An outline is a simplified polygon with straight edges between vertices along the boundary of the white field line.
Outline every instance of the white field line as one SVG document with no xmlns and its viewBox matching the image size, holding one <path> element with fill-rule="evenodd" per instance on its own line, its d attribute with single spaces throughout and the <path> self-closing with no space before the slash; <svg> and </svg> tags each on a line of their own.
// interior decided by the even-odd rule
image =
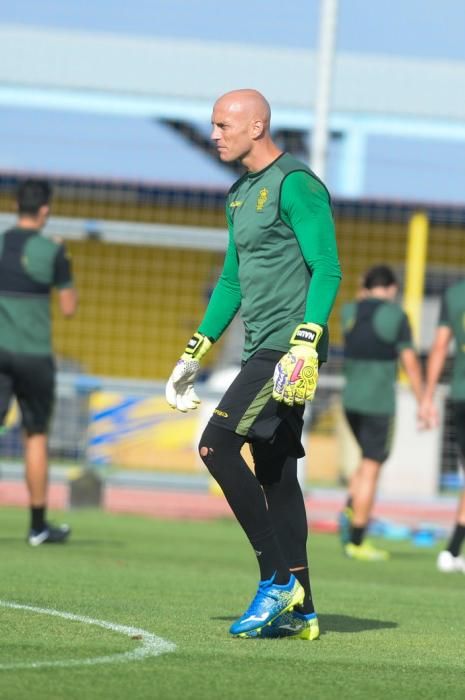
<svg viewBox="0 0 465 700">
<path fill-rule="evenodd" d="M 0 664 L 0 670 L 25 669 L 32 669 L 50 667 L 70 667 L 95 665 L 109 663 L 118 663 L 136 661 L 174 651 L 176 649 L 176 645 L 143 629 L 121 625 L 88 617 L 46 608 L 37 607 L 0 600 L 0 607 L 47 615 L 96 626 L 119 633 L 142 642 L 140 646 L 131 651 L 104 656 L 79 659 L 35 661 Z"/>
</svg>

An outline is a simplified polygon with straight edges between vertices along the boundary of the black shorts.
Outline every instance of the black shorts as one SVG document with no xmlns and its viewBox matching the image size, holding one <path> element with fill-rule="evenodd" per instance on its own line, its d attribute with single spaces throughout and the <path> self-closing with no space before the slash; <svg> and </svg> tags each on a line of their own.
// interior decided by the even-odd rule
<svg viewBox="0 0 465 700">
<path fill-rule="evenodd" d="M 369 459 L 382 463 L 388 458 L 392 443 L 394 423 L 394 416 L 390 415 L 383 415 L 363 414 L 349 410 L 345 410 L 346 417 L 352 431 L 361 449 L 363 457 Z"/>
<path fill-rule="evenodd" d="M 47 433 L 53 409 L 55 381 L 55 370 L 53 357 L 13 353 L 0 349 L 0 425 L 3 425 L 12 397 L 16 397 L 21 412 L 23 428 L 28 435 L 41 434 Z"/>
<path fill-rule="evenodd" d="M 452 402 L 457 442 L 462 460 L 462 465 L 465 469 L 465 401 L 454 401 Z"/>
<path fill-rule="evenodd" d="M 304 406 L 287 406 L 283 403 L 276 402 L 272 397 L 274 368 L 284 353 L 272 350 L 259 350 L 244 363 L 241 370 L 228 389 L 213 412 L 210 423 L 243 436 L 247 442 L 270 442 L 279 439 L 281 448 L 284 442 L 288 456 L 302 458 L 306 454 L 301 442 L 303 423 Z"/>
</svg>

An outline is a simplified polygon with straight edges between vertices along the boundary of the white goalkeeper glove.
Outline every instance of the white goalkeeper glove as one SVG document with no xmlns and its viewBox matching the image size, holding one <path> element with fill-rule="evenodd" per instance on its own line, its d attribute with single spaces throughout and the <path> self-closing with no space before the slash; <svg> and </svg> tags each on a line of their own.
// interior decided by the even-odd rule
<svg viewBox="0 0 465 700">
<path fill-rule="evenodd" d="M 306 400 L 310 401 L 314 399 L 318 377 L 318 355 L 316 347 L 324 329 L 316 323 L 305 323 L 297 326 L 290 340 L 291 348 L 276 365 L 273 378 L 274 384 L 272 396 L 277 402 L 283 402 L 287 405 L 291 406 L 295 404 L 303 405 Z"/>
<path fill-rule="evenodd" d="M 200 401 L 194 389 L 194 382 L 199 370 L 201 358 L 207 353 L 213 343 L 208 337 L 196 332 L 189 341 L 184 352 L 178 361 L 167 383 L 165 392 L 166 400 L 171 407 L 183 412 L 197 408 L 200 403 Z"/>
</svg>

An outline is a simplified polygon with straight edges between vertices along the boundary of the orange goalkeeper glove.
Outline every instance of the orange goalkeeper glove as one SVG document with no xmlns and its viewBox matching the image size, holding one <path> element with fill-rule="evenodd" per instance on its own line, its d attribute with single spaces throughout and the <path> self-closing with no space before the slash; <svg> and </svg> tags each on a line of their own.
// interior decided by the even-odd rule
<svg viewBox="0 0 465 700">
<path fill-rule="evenodd" d="M 212 346 L 212 342 L 208 337 L 196 332 L 189 341 L 184 352 L 178 361 L 167 383 L 165 392 L 166 400 L 171 407 L 177 409 L 182 412 L 197 408 L 200 403 L 200 401 L 194 389 L 194 382 L 200 367 L 200 361 Z"/>
<path fill-rule="evenodd" d="M 317 324 L 311 323 L 305 323 L 297 326 L 290 340 L 291 348 L 281 359 L 277 364 L 273 376 L 274 384 L 272 396 L 277 402 L 283 402 L 287 405 L 291 406 L 295 404 L 303 405 L 306 400 L 310 401 L 314 399 L 318 378 L 318 361 L 317 344 L 323 332 L 323 328 Z"/>
</svg>

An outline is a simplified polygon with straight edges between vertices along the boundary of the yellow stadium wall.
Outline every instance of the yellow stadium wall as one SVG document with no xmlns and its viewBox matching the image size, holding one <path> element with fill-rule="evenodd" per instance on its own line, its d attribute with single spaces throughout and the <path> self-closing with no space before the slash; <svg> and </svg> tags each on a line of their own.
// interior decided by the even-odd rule
<svg viewBox="0 0 465 700">
<path fill-rule="evenodd" d="M 60 357 L 76 362 L 84 372 L 101 375 L 151 379 L 167 377 L 177 357 L 200 320 L 207 300 L 207 291 L 221 265 L 222 255 L 217 253 L 102 243 L 95 241 L 71 241 L 66 244 L 71 253 L 76 285 L 80 298 L 78 315 L 71 320 L 61 318 L 55 301 L 53 308 L 54 338 L 55 351 Z"/>
<path fill-rule="evenodd" d="M 190 226 L 221 227 L 225 226 L 224 197 L 216 192 L 194 192 L 188 201 L 183 191 L 171 195 L 161 192 L 144 201 L 136 188 L 100 185 L 89 181 L 88 186 L 68 184 L 61 184 L 54 187 L 53 212 L 55 216 L 71 217 L 89 220 L 108 220 L 147 223 L 159 223 Z M 15 212 L 16 206 L 11 191 L 0 191 L 0 212 Z"/>
<path fill-rule="evenodd" d="M 216 280 L 224 255 L 215 252 L 162 248 L 148 246 L 111 244 L 87 240 L 67 242 L 67 246 L 71 252 L 80 302 L 78 316 L 71 321 L 61 319 L 54 305 L 54 338 L 56 352 L 62 357 L 72 360 L 86 372 L 111 376 L 153 379 L 166 377 L 189 336 L 197 326 L 206 304 L 208 290 Z M 371 265 L 382 262 L 399 268 L 404 264 L 407 228 L 406 223 L 343 217 L 337 219 L 338 244 L 343 272 L 341 290 L 334 310 L 331 330 L 333 343 L 340 344 L 340 333 L 338 320 L 340 304 L 354 296 L 363 272 Z M 465 268 L 465 227 L 431 226 L 429 249 L 429 264 L 446 269 Z M 214 362 L 216 353 L 211 353 L 209 363 Z"/>
</svg>

